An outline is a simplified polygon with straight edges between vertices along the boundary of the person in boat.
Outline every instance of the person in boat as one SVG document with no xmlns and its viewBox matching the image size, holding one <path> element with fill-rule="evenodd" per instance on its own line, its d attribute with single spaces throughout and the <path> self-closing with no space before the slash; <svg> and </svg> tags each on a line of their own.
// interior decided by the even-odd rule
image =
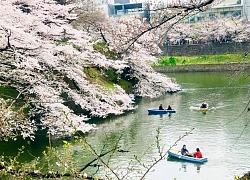
<svg viewBox="0 0 250 180">
<path fill-rule="evenodd" d="M 159 109 L 160 110 L 164 110 L 164 109 L 162 105 L 163 104 L 160 104 Z"/>
<path fill-rule="evenodd" d="M 204 100 L 201 106 L 201 108 L 207 108 L 207 104 Z"/>
<path fill-rule="evenodd" d="M 172 110 L 171 106 L 169 105 L 167 109 L 168 110 Z"/>
<path fill-rule="evenodd" d="M 202 154 L 199 148 L 196 148 L 196 152 L 193 153 L 193 156 L 197 158 L 202 158 Z"/>
<path fill-rule="evenodd" d="M 184 146 L 181 148 L 181 154 L 184 155 L 190 152 L 186 149 L 186 145 L 182 145 Z"/>
<path fill-rule="evenodd" d="M 184 144 L 181 150 L 181 154 L 185 156 L 189 156 L 192 157 L 194 156 L 190 153 L 189 152 L 186 148 L 186 144 L 185 146 Z"/>
</svg>

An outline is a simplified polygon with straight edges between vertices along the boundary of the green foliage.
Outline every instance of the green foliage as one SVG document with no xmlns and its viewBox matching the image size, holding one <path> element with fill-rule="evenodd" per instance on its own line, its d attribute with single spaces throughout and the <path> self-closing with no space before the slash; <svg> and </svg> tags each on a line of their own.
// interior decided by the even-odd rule
<svg viewBox="0 0 250 180">
<path fill-rule="evenodd" d="M 169 60 L 169 65 L 176 65 L 176 62 L 174 57 L 170 57 Z"/>
<path fill-rule="evenodd" d="M 121 86 L 127 93 L 132 93 L 132 83 L 127 80 L 122 78 L 119 74 L 117 74 L 116 70 L 112 68 L 104 69 L 103 70 L 98 68 L 92 67 L 86 67 L 88 68 L 84 68 L 84 72 L 86 75 L 88 80 L 93 83 L 97 83 L 109 89 L 113 89 L 116 87 L 113 85 L 117 84 Z"/>
<path fill-rule="evenodd" d="M 113 51 L 110 50 L 107 45 L 103 42 L 97 42 L 97 43 L 93 45 L 94 50 L 98 51 L 99 52 L 104 55 L 105 55 L 106 58 L 109 59 L 115 60 L 118 59 L 117 56 L 117 54 Z"/>
<path fill-rule="evenodd" d="M 13 111 L 15 109 L 17 109 L 23 106 L 26 102 L 27 101 L 25 101 L 23 96 L 20 96 L 17 100 L 16 97 L 17 97 L 19 93 L 14 87 L 8 86 L 0 86 L 0 94 L 1 94 L 0 98 L 3 98 L 5 100 L 9 100 L 5 102 L 10 102 L 8 103 L 9 105 L 11 101 L 12 102 L 15 98 L 15 107 L 13 107 Z M 29 107 L 25 106 L 26 110 L 28 110 L 27 108 Z"/>
<path fill-rule="evenodd" d="M 126 93 L 130 94 L 133 93 L 132 84 L 132 83 L 128 81 L 123 79 L 119 79 L 118 85 L 119 84 L 126 92 Z"/>
<path fill-rule="evenodd" d="M 128 94 L 132 93 L 132 83 L 126 80 L 121 78 L 116 72 L 114 69 L 110 68 L 104 71 L 106 75 L 108 80 L 112 82 L 121 86 Z"/>
<path fill-rule="evenodd" d="M 90 78 L 96 79 L 97 78 L 100 76 L 100 70 L 99 72 L 96 68 L 88 67 L 86 68 L 84 68 L 84 73 Z"/>
<path fill-rule="evenodd" d="M 26 101 L 24 96 L 20 94 L 19 96 L 19 92 L 13 87 L 9 86 L 0 86 L 0 92 L 1 96 L 0 97 L 4 99 L 4 100 L 8 100 L 5 102 L 9 102 L 8 106 L 10 103 L 11 102 L 15 101 L 15 106 L 13 106 L 12 110 L 16 111 L 20 108 L 21 108 L 26 111 L 27 113 L 30 108 L 26 103 L 28 102 Z"/>
<path fill-rule="evenodd" d="M 159 60 L 158 64 L 152 64 L 152 66 L 160 66 L 179 65 L 186 65 L 205 64 L 216 64 L 235 63 L 239 63 L 241 62 L 250 63 L 250 57 L 246 56 L 244 55 L 246 54 L 225 54 L 223 55 L 213 55 L 195 56 L 158 56 Z"/>
<path fill-rule="evenodd" d="M 159 61 L 158 64 L 160 66 L 167 66 L 176 65 L 176 62 L 175 57 L 170 56 L 172 57 L 162 56 L 161 56 Z M 155 65 L 157 64 L 153 64 L 153 66 Z"/>
<path fill-rule="evenodd" d="M 114 69 L 110 68 L 106 69 L 105 68 L 104 72 L 107 77 L 108 80 L 112 82 L 116 83 L 118 78 L 118 74 L 116 73 Z"/>
<path fill-rule="evenodd" d="M 250 178 L 250 177 L 249 173 L 245 173 L 242 177 L 238 176 L 234 176 L 234 180 L 249 180 Z"/>
<path fill-rule="evenodd" d="M 160 66 L 168 66 L 168 62 L 169 61 L 165 60 L 165 58 L 161 58 L 161 59 L 158 64 Z"/>
<path fill-rule="evenodd" d="M 11 98 L 16 98 L 19 93 L 15 88 L 8 86 L 0 86 L 0 91 L 1 97 L 5 99 L 5 100 Z"/>
<path fill-rule="evenodd" d="M 103 48 L 107 48 L 107 45 L 103 42 L 98 42 L 92 46 L 95 48 L 102 47 Z"/>
<path fill-rule="evenodd" d="M 24 153 L 24 146 L 23 146 L 17 150 L 19 151 L 15 157 L 8 157 L 2 156 L 0 157 L 1 165 L 2 170 L 1 168 L 0 174 L 1 179 L 12 180 L 20 179 L 24 179 L 23 178 L 21 173 L 20 174 L 21 177 L 16 176 L 19 172 L 25 172 L 24 169 L 27 170 L 27 168 L 25 168 L 25 164 L 20 162 L 19 160 L 20 156 Z"/>
<path fill-rule="evenodd" d="M 16 101 L 11 99 L 3 100 L 5 99 L 0 99 L 0 122 L 1 126 L 0 131 L 1 136 L 0 137 L 0 141 L 4 140 L 7 141 L 10 139 L 14 139 L 22 134 L 24 130 L 28 127 L 30 127 L 31 123 L 27 117 L 27 111 L 28 111 L 30 107 L 29 108 L 28 104 L 19 105 L 19 107 L 15 106 Z M 33 132 L 32 134 L 28 134 L 28 132 L 24 134 L 30 137 L 29 138 L 33 139 Z"/>
<path fill-rule="evenodd" d="M 113 83 L 106 83 L 105 87 L 109 88 L 110 89 L 115 89 L 115 87 Z"/>
<path fill-rule="evenodd" d="M 63 46 L 68 45 L 72 45 L 73 47 L 74 48 L 80 52 L 82 52 L 82 50 L 83 50 L 81 46 L 75 44 L 67 41 L 65 40 L 58 40 L 60 41 L 56 41 L 56 46 Z"/>
<path fill-rule="evenodd" d="M 117 75 L 114 73 L 112 69 L 104 70 L 103 71 L 100 69 L 96 67 L 85 67 L 84 70 L 83 70 L 86 75 L 88 80 L 92 83 L 96 83 L 107 88 L 114 89 L 114 82 L 116 82 Z"/>
<path fill-rule="evenodd" d="M 60 46 L 61 44 L 61 46 L 65 45 L 69 45 L 70 43 L 66 41 L 62 41 L 58 40 L 60 41 L 56 41 L 56 46 Z"/>
</svg>

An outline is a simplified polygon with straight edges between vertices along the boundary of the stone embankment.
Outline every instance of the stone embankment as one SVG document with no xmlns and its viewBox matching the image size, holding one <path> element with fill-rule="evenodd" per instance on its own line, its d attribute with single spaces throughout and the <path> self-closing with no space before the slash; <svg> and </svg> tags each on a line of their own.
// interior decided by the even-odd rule
<svg viewBox="0 0 250 180">
<path fill-rule="evenodd" d="M 197 65 L 186 65 L 168 66 L 154 66 L 153 69 L 158 72 L 162 73 L 171 72 L 215 72 L 234 71 L 250 71 L 250 64 L 248 63 L 234 63 L 232 64 L 215 64 Z"/>
<path fill-rule="evenodd" d="M 160 47 L 163 52 L 163 55 L 170 56 L 191 56 L 210 55 L 230 54 L 233 53 L 241 54 L 249 53 L 250 46 L 250 42 L 230 42 L 226 43 L 218 43 L 198 44 L 186 44 L 180 45 L 162 46 Z"/>
</svg>

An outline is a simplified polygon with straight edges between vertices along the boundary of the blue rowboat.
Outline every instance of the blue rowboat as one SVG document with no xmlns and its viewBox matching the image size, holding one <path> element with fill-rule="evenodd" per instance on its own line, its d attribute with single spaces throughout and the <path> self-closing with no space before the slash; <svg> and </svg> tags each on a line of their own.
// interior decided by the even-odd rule
<svg viewBox="0 0 250 180">
<path fill-rule="evenodd" d="M 182 90 L 167 90 L 166 92 L 170 94 L 176 93 Z"/>
<path fill-rule="evenodd" d="M 168 156 L 171 157 L 177 158 L 183 160 L 192 162 L 201 163 L 207 162 L 208 159 L 206 158 L 199 158 L 187 156 L 181 155 L 181 152 L 177 150 L 169 150 L 168 152 Z"/>
<path fill-rule="evenodd" d="M 148 109 L 148 113 L 151 114 L 167 114 L 176 113 L 176 111 L 174 110 L 167 110 L 163 109 L 165 110 L 153 109 Z"/>
</svg>

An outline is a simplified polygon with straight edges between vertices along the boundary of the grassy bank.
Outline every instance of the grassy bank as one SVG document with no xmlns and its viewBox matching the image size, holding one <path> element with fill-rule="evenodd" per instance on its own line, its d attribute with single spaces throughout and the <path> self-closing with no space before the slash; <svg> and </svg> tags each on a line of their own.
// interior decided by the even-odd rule
<svg viewBox="0 0 250 180">
<path fill-rule="evenodd" d="M 222 55 L 214 55 L 194 56 L 160 56 L 158 57 L 159 59 L 158 63 L 155 63 L 151 65 L 153 66 L 163 66 L 182 65 L 190 65 L 209 64 L 219 64 L 238 63 L 250 63 L 250 53 L 249 55 L 241 54 L 226 54 Z"/>
</svg>

